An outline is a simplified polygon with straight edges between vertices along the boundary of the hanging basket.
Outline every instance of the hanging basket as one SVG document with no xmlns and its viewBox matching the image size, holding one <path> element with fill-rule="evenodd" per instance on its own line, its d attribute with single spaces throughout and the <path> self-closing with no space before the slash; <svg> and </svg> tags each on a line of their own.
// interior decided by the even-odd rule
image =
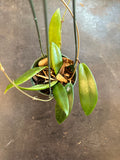
<svg viewBox="0 0 120 160">
<path fill-rule="evenodd" d="M 98 94 L 96 82 L 92 73 L 88 66 L 84 63 L 80 63 L 79 58 L 79 43 L 80 45 L 79 33 L 76 21 L 75 14 L 75 0 L 73 0 L 73 14 L 65 2 L 66 1 L 61 0 L 66 8 L 68 9 L 73 18 L 75 41 L 75 63 L 70 59 L 61 53 L 61 22 L 60 9 L 56 10 L 50 24 L 49 34 L 48 35 L 47 13 L 46 0 L 43 0 L 45 13 L 45 23 L 46 33 L 47 51 L 47 55 L 44 55 L 41 47 L 40 32 L 39 34 L 38 24 L 33 5 L 32 0 L 29 0 L 31 7 L 38 35 L 39 42 L 42 56 L 35 60 L 31 68 L 15 80 L 13 82 L 7 74 L 1 63 L 0 64 L 0 69 L 6 77 L 10 82 L 6 88 L 5 93 L 10 89 L 14 87 L 22 93 L 33 100 L 47 102 L 54 98 L 55 98 L 56 102 L 55 108 L 56 120 L 60 124 L 68 117 L 72 110 L 74 101 L 74 86 L 77 79 L 77 75 L 76 71 L 78 62 L 79 62 L 79 69 L 78 73 L 79 81 L 78 80 L 79 86 L 79 93 L 80 101 L 82 108 L 86 115 L 91 114 L 97 104 Z M 49 96 L 47 99 L 41 99 L 38 97 L 32 96 L 23 90 L 34 91 L 38 91 L 42 94 Z M 33 86 L 29 87 L 24 87 L 20 85 L 22 84 L 31 79 Z M 55 28 L 57 25 L 57 29 Z M 40 63 L 44 61 L 44 63 Z"/>
</svg>

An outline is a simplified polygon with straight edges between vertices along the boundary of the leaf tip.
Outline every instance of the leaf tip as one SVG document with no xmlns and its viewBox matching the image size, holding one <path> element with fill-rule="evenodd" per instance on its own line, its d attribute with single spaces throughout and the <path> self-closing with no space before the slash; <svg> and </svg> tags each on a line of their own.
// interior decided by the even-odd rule
<svg viewBox="0 0 120 160">
<path fill-rule="evenodd" d="M 60 8 L 59 8 L 55 11 L 58 12 L 60 13 Z"/>
<path fill-rule="evenodd" d="M 58 124 L 61 125 L 63 123 L 61 122 L 60 121 L 56 119 Z"/>
<path fill-rule="evenodd" d="M 4 96 L 7 92 L 7 91 L 6 89 L 4 92 Z"/>
<path fill-rule="evenodd" d="M 4 69 L 1 63 L 0 64 L 0 69 L 3 73 L 4 71 Z"/>
</svg>

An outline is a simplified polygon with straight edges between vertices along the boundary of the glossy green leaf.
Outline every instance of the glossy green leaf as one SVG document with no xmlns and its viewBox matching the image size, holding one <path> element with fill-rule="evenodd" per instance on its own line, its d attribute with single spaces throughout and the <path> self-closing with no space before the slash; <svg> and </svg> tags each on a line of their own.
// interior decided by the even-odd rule
<svg viewBox="0 0 120 160">
<path fill-rule="evenodd" d="M 22 75 L 13 82 L 17 85 L 19 85 L 25 82 L 30 79 L 35 75 L 42 70 L 46 68 L 46 66 L 42 67 L 36 67 L 29 70 Z M 6 93 L 9 89 L 13 87 L 13 84 L 10 83 L 7 87 L 4 93 Z"/>
<path fill-rule="evenodd" d="M 53 15 L 50 22 L 49 29 L 49 41 L 51 45 L 51 42 L 54 42 L 60 49 L 61 45 L 61 20 L 60 9 L 57 9 Z"/>
<path fill-rule="evenodd" d="M 20 89 L 25 90 L 35 91 L 40 90 L 48 89 L 49 87 L 49 83 L 47 84 L 43 84 L 35 85 L 31 87 L 27 88 L 26 87 L 22 87 L 18 86 Z M 51 83 L 51 87 L 52 87 L 59 81 L 52 81 Z"/>
<path fill-rule="evenodd" d="M 65 113 L 61 108 L 60 108 L 58 104 L 57 103 L 55 107 L 56 119 L 59 124 L 60 124 L 67 119 L 67 118 L 71 112 L 72 108 L 73 108 L 74 96 L 74 88 L 72 84 L 70 83 L 68 83 L 65 87 L 69 102 L 69 113 L 67 117 Z"/>
<path fill-rule="evenodd" d="M 87 116 L 88 115 L 94 110 L 94 109 L 96 105 L 98 97 L 97 85 L 96 84 L 94 77 L 92 73 L 86 64 L 82 63 L 80 64 L 79 65 L 79 92 L 80 100 L 82 108 Z"/>
<path fill-rule="evenodd" d="M 69 116 L 66 116 L 65 112 L 60 108 L 58 104 L 56 104 L 55 109 L 55 113 L 57 122 L 60 124 Z"/>
<path fill-rule="evenodd" d="M 73 107 L 74 99 L 74 88 L 72 84 L 73 83 L 69 83 L 65 85 L 65 87 L 67 94 L 69 102 L 69 113 L 70 113 Z"/>
<path fill-rule="evenodd" d="M 52 41 L 50 48 L 50 57 L 51 63 L 50 61 L 51 65 L 51 66 L 55 72 L 55 74 L 57 74 L 61 67 L 63 63 L 62 56 L 61 52 L 57 45 L 53 42 Z"/>
<path fill-rule="evenodd" d="M 57 104 L 65 113 L 67 117 L 69 113 L 69 102 L 65 87 L 60 83 L 57 83 L 53 88 L 53 94 Z"/>
</svg>

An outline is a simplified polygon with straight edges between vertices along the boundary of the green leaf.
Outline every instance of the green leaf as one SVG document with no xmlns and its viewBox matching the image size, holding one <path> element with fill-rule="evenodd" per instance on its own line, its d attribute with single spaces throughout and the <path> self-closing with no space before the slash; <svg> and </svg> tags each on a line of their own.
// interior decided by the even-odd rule
<svg viewBox="0 0 120 160">
<path fill-rule="evenodd" d="M 25 82 L 30 79 L 35 75 L 42 70 L 46 68 L 46 66 L 42 67 L 36 67 L 29 70 L 22 75 L 13 82 L 17 85 L 19 85 Z M 13 84 L 10 83 L 7 87 L 4 93 L 6 93 L 9 89 L 13 87 Z"/>
<path fill-rule="evenodd" d="M 82 108 L 87 116 L 88 115 L 94 110 L 94 109 L 96 105 L 98 98 L 98 94 L 97 87 L 94 77 L 92 73 L 86 64 L 82 63 L 80 64 L 79 65 L 79 95 Z"/>
<path fill-rule="evenodd" d="M 50 61 L 51 65 L 51 66 L 55 72 L 55 74 L 57 74 L 61 67 L 63 63 L 62 56 L 61 52 L 57 45 L 53 42 L 52 41 L 50 48 L 50 57 L 51 63 Z"/>
<path fill-rule="evenodd" d="M 40 85 L 35 85 L 31 87 L 27 88 L 26 87 L 22 87 L 18 86 L 20 89 L 25 90 L 35 91 L 40 90 L 48 89 L 49 88 L 49 84 L 38 84 Z M 52 81 L 51 83 L 51 87 L 52 87 L 59 81 Z"/>
<path fill-rule="evenodd" d="M 73 109 L 74 97 L 74 88 L 72 84 L 73 83 L 69 83 L 65 85 L 65 87 L 67 94 L 69 102 L 69 113 L 71 113 L 72 107 Z"/>
<path fill-rule="evenodd" d="M 55 109 L 55 113 L 57 122 L 60 124 L 69 116 L 66 116 L 65 112 L 60 108 L 58 104 L 56 104 Z"/>
<path fill-rule="evenodd" d="M 64 87 L 60 82 L 56 84 L 53 88 L 53 94 L 57 104 L 65 113 L 67 117 L 69 113 L 69 103 L 68 98 L 65 87 Z"/>
<path fill-rule="evenodd" d="M 74 88 L 72 84 L 70 83 L 68 83 L 65 87 L 69 102 L 69 113 L 67 117 L 65 113 L 61 108 L 60 108 L 58 104 L 57 103 L 55 107 L 56 119 L 59 124 L 60 124 L 67 119 L 67 118 L 71 112 L 72 108 L 73 108 L 74 96 Z"/>
<path fill-rule="evenodd" d="M 50 45 L 52 41 L 53 42 L 60 48 L 61 46 L 61 20 L 60 9 L 58 8 L 53 15 L 50 22 L 49 29 L 49 41 Z"/>
</svg>

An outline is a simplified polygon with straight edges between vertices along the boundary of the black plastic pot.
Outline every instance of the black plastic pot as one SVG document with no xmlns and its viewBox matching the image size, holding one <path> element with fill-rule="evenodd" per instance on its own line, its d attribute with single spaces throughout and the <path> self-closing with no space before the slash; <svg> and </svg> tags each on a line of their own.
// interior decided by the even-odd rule
<svg viewBox="0 0 120 160">
<path fill-rule="evenodd" d="M 38 62 L 43 59 L 47 57 L 47 55 L 43 56 L 35 60 L 31 67 L 31 68 L 38 67 Z M 43 91 L 37 91 L 43 95 L 48 96 L 49 96 L 49 92 L 48 94 L 43 92 L 45 92 L 45 90 L 41 90 Z M 74 76 L 74 78 L 75 80 L 73 85 L 75 85 L 77 80 L 77 71 Z M 32 79 L 34 78 L 31 79 L 32 85 L 35 85 L 35 81 Z M 62 57 L 65 57 L 69 59 L 71 58 L 66 57 L 68 56 L 62 55 Z M 73 70 L 74 70 L 74 66 L 71 66 Z M 49 90 L 48 88 L 47 90 Z"/>
</svg>

